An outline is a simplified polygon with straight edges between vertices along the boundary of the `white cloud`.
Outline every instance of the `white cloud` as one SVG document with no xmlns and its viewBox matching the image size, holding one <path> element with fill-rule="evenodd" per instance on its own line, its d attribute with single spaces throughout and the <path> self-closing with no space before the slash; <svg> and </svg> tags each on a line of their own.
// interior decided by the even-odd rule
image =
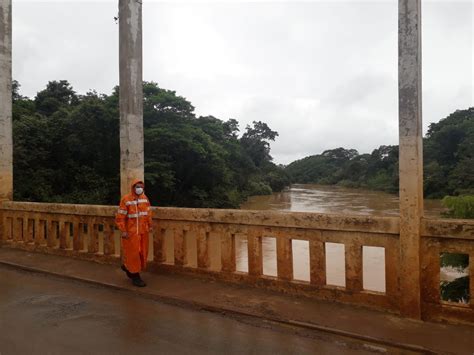
<svg viewBox="0 0 474 355">
<path fill-rule="evenodd" d="M 398 144 L 397 60 L 397 1 L 257 1 L 168 2 L 144 0 L 144 79 L 158 82 L 162 87 L 174 90 L 191 101 L 200 115 L 213 115 L 222 119 L 235 118 L 241 122 L 241 128 L 255 120 L 263 120 L 280 133 L 271 150 L 276 162 L 288 163 L 292 160 L 340 146 L 368 152 L 382 144 Z M 112 18 L 117 15 L 117 1 L 65 1 L 41 2 L 16 0 L 14 4 L 14 76 L 22 85 L 23 93 L 32 96 L 51 79 L 68 79 L 79 93 L 92 89 L 107 93 L 118 83 L 118 27 Z M 473 6 L 471 1 L 423 0 L 424 127 L 439 120 L 455 110 L 473 106 L 473 39 Z"/>
</svg>

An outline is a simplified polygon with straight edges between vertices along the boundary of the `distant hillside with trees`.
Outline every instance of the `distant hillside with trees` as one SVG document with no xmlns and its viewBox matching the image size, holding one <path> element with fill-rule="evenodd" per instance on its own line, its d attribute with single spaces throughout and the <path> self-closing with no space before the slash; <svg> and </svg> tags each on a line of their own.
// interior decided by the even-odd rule
<svg viewBox="0 0 474 355">
<path fill-rule="evenodd" d="M 458 110 L 436 123 L 431 124 L 424 140 L 424 193 L 426 198 L 441 198 L 445 196 L 474 195 L 474 107 L 464 110 Z M 337 185 L 350 187 L 374 189 L 398 194 L 399 177 L 398 172 L 398 146 L 393 146 L 381 146 L 370 154 L 360 154 L 354 149 L 339 148 L 325 151 L 321 154 L 307 157 L 289 164 L 285 169 L 293 183 L 308 183 Z"/>
<path fill-rule="evenodd" d="M 224 121 L 212 116 L 196 117 L 192 103 L 174 92 L 161 88 L 154 82 L 145 82 L 143 86 L 144 96 L 145 175 L 147 193 L 153 204 L 164 206 L 209 207 L 237 207 L 249 195 L 267 194 L 273 191 L 279 191 L 289 184 L 289 178 L 282 168 L 273 163 L 270 153 L 270 143 L 279 135 L 263 122 L 254 122 L 240 134 L 238 122 L 234 119 Z M 78 95 L 67 81 L 52 81 L 32 99 L 21 95 L 17 81 L 13 86 L 14 191 L 14 200 L 98 204 L 117 204 L 120 198 L 119 183 L 119 87 L 110 95 L 100 94 L 94 91 Z"/>
</svg>

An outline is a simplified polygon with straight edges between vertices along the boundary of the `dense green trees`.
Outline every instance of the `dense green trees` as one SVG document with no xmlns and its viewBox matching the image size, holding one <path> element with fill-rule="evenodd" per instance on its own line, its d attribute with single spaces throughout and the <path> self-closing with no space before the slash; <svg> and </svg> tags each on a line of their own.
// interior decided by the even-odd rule
<svg viewBox="0 0 474 355">
<path fill-rule="evenodd" d="M 466 110 L 459 110 L 437 123 L 431 124 L 424 142 L 424 193 L 427 198 L 441 198 L 447 195 L 474 195 L 474 107 Z M 359 155 L 356 150 L 340 148 L 326 151 L 319 155 L 310 156 L 292 163 L 286 168 L 293 182 L 300 183 L 336 184 L 345 186 L 358 187 L 381 190 L 394 193 L 398 192 L 398 146 L 381 146 L 370 154 Z"/>
<path fill-rule="evenodd" d="M 398 147 L 394 146 L 382 146 L 371 153 L 359 155 L 356 150 L 340 148 L 325 151 L 321 154 L 308 157 L 294 162 L 287 166 L 286 170 L 291 177 L 293 183 L 311 183 L 337 185 L 349 187 L 362 187 L 372 189 L 382 190 L 390 192 L 396 192 L 398 188 Z"/>
<path fill-rule="evenodd" d="M 282 190 L 290 181 L 282 168 L 273 164 L 270 154 L 270 143 L 279 135 L 262 122 L 255 122 L 245 130 L 240 139 L 238 122 L 234 118 L 224 122 L 214 117 L 196 117 L 191 103 L 174 92 L 160 88 L 155 82 L 145 82 L 144 87 L 145 173 L 148 194 L 153 202 L 158 205 L 201 207 L 237 207 L 248 195 Z M 15 82 L 13 88 L 14 169 L 15 199 L 20 200 L 100 204 L 117 204 L 119 197 L 119 135 L 118 86 L 110 96 L 91 92 L 79 96 L 67 81 L 52 81 L 32 100 L 19 94 L 19 84 Z"/>
<path fill-rule="evenodd" d="M 425 168 L 425 180 L 427 185 L 425 189 L 428 195 L 435 197 L 442 197 L 446 195 L 458 195 L 469 194 L 474 195 L 474 107 L 466 110 L 459 110 L 450 115 L 446 118 L 435 124 L 431 124 L 424 142 Z"/>
</svg>

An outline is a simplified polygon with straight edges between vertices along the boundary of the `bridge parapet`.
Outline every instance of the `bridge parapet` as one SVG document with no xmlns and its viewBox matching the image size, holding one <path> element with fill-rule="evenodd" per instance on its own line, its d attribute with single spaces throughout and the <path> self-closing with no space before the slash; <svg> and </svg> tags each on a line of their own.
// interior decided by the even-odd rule
<svg viewBox="0 0 474 355">
<path fill-rule="evenodd" d="M 400 222 L 398 217 L 353 216 L 290 212 L 172 208 L 154 208 L 154 228 L 150 255 L 151 269 L 170 272 L 191 272 L 201 276 L 214 278 L 327 300 L 346 302 L 399 313 L 400 301 L 404 294 L 400 287 L 400 257 L 401 253 L 399 240 Z M 80 258 L 109 263 L 118 263 L 120 259 L 120 237 L 114 223 L 115 206 L 102 206 L 34 203 L 6 201 L 0 204 L 1 238 L 2 246 Z M 442 320 L 474 322 L 474 236 L 474 220 L 423 219 L 421 231 L 421 282 L 422 318 L 428 320 Z M 470 260 L 470 304 L 465 305 L 442 302 L 440 298 L 440 256 L 442 252 L 469 254 Z M 363 286 L 363 246 L 385 248 L 385 292 L 366 291 Z M 326 277 L 326 243 L 344 244 L 345 256 L 345 287 L 328 285 Z M 292 240 L 307 240 L 309 248 L 309 280 L 306 282 L 294 279 Z M 277 273 L 275 277 L 264 275 L 263 258 L 263 241 L 265 237 L 275 238 Z M 237 271 L 236 250 L 237 237 L 247 245 L 248 272 Z"/>
</svg>

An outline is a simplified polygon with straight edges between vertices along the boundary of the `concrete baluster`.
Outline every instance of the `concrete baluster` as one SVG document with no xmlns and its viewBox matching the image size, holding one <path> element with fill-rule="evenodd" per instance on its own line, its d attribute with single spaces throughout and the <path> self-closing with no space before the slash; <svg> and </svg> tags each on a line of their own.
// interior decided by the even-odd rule
<svg viewBox="0 0 474 355">
<path fill-rule="evenodd" d="M 42 225 L 41 221 L 40 216 L 39 214 L 35 214 L 34 223 L 34 244 L 39 246 L 40 245 L 41 245 L 44 239 L 44 229 L 42 229 Z"/>
<path fill-rule="evenodd" d="M 362 246 L 359 241 L 355 236 L 352 236 L 350 241 L 345 246 L 346 272 L 346 289 L 350 291 L 357 292 L 361 291 L 363 288 L 362 258 Z"/>
<path fill-rule="evenodd" d="M 164 263 L 166 260 L 165 243 L 165 239 L 166 229 L 160 227 L 158 223 L 156 223 L 154 227 L 153 236 L 153 241 L 154 261 L 157 263 Z"/>
<path fill-rule="evenodd" d="M 69 232 L 70 234 L 69 226 L 69 222 L 65 221 L 62 217 L 59 221 L 59 248 L 64 250 L 69 248 L 68 238 Z"/>
<path fill-rule="evenodd" d="M 29 241 L 28 219 L 28 215 L 27 214 L 23 214 L 20 220 L 21 220 L 21 225 L 22 229 L 21 232 L 22 240 L 24 243 L 28 243 Z"/>
<path fill-rule="evenodd" d="M 279 279 L 289 281 L 293 279 L 293 262 L 292 245 L 292 241 L 289 237 L 284 237 L 280 235 L 276 238 L 277 254 L 277 274 Z"/>
<path fill-rule="evenodd" d="M 248 246 L 248 265 L 249 275 L 257 277 L 261 276 L 263 274 L 262 241 L 262 233 L 260 228 L 250 227 L 247 234 Z"/>
<path fill-rule="evenodd" d="M 181 229 L 179 226 L 174 229 L 174 261 L 176 266 L 183 266 L 187 264 L 187 258 L 186 241 L 187 231 L 182 228 Z"/>
<path fill-rule="evenodd" d="M 115 226 L 110 220 L 106 220 L 105 222 L 104 220 L 104 255 L 115 255 Z"/>
<path fill-rule="evenodd" d="M 236 272 L 236 263 L 235 240 L 235 234 L 229 231 L 225 231 L 221 236 L 221 251 L 222 271 L 227 272 Z"/>
<path fill-rule="evenodd" d="M 310 267 L 310 281 L 312 285 L 319 287 L 326 285 L 326 271 L 325 248 L 325 243 L 321 239 L 321 231 L 313 231 L 309 233 L 311 237 L 309 241 Z"/>
<path fill-rule="evenodd" d="M 56 247 L 57 243 L 57 231 L 56 226 L 57 228 L 57 222 L 52 220 L 51 218 L 50 218 L 45 221 L 47 224 L 47 247 L 54 248 Z"/>
<path fill-rule="evenodd" d="M 92 254 L 95 254 L 99 252 L 99 224 L 98 224 L 96 219 L 95 218 L 91 218 L 89 219 L 88 220 L 88 235 L 89 239 L 88 248 L 88 252 Z"/>
<path fill-rule="evenodd" d="M 198 228 L 197 235 L 197 262 L 198 268 L 204 269 L 208 269 L 210 267 L 209 246 L 209 242 L 210 234 L 209 230 L 206 226 L 202 226 Z"/>
<path fill-rule="evenodd" d="M 16 214 L 15 213 L 13 220 L 14 220 L 13 233 L 13 237 L 16 242 L 22 242 L 23 240 L 23 218 L 20 217 Z"/>
<path fill-rule="evenodd" d="M 74 221 L 73 228 L 73 250 L 78 251 L 82 251 L 85 249 L 84 244 L 83 229 L 84 227 L 80 219 L 77 217 Z"/>
<path fill-rule="evenodd" d="M 33 244 L 36 245 L 41 245 L 42 238 L 41 229 L 41 215 L 37 213 L 35 213 L 32 221 L 33 225 Z M 44 237 L 44 230 L 43 232 L 43 239 Z"/>
<path fill-rule="evenodd" d="M 27 226 L 27 243 L 31 244 L 32 243 L 34 242 L 34 220 L 27 216 L 26 220 Z"/>
</svg>

